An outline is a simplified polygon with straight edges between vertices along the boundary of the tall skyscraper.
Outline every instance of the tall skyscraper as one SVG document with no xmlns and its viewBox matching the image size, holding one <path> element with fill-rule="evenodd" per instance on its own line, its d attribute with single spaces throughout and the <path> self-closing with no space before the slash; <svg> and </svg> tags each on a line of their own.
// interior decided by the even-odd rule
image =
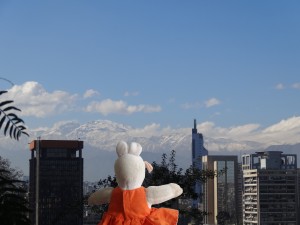
<svg viewBox="0 0 300 225">
<path fill-rule="evenodd" d="M 31 152 L 30 166 L 29 195 L 30 207 L 32 211 L 31 216 L 32 225 L 82 225 L 83 215 L 83 159 L 82 157 L 83 141 L 71 140 L 34 140 L 29 145 Z"/>
<path fill-rule="evenodd" d="M 196 119 L 194 119 L 194 127 L 192 130 L 192 165 L 200 170 L 202 170 L 202 157 L 208 155 L 208 152 L 204 146 L 203 136 L 202 134 L 197 132 L 197 128 Z M 197 182 L 195 186 L 195 193 L 199 194 L 200 197 L 196 200 L 193 201 L 193 208 L 199 208 L 201 203 L 202 203 L 202 184 L 201 182 Z"/>
<path fill-rule="evenodd" d="M 247 154 L 242 156 L 243 182 L 243 225 L 298 225 L 298 193 L 297 170 L 297 156 L 294 154 L 284 154 L 280 151 L 265 151 L 263 152 L 257 152 L 254 154 Z"/>
<path fill-rule="evenodd" d="M 202 156 L 203 169 L 217 171 L 225 170 L 225 173 L 219 176 L 214 177 L 214 179 L 208 179 L 203 185 L 203 205 L 204 211 L 209 213 L 205 218 L 204 222 L 207 224 L 220 224 L 220 221 L 217 220 L 217 215 L 219 219 L 223 217 L 227 216 L 226 221 L 227 224 L 241 224 L 242 219 L 241 216 L 241 208 L 239 208 L 239 202 L 242 199 L 237 195 L 239 194 L 238 179 L 239 174 L 238 167 L 239 169 L 237 156 L 229 155 L 212 155 L 208 156 Z"/>
</svg>

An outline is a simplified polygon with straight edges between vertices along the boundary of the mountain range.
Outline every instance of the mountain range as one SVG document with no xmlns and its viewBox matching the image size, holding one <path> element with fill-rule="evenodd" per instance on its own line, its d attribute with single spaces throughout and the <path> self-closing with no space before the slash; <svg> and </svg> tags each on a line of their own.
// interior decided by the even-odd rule
<svg viewBox="0 0 300 225">
<path fill-rule="evenodd" d="M 51 128 L 42 128 L 29 131 L 30 136 L 28 140 L 25 136 L 18 141 L 13 140 L 8 137 L 0 137 L 1 145 L 0 150 L 1 156 L 10 160 L 13 167 L 16 167 L 23 171 L 24 175 L 28 175 L 30 154 L 28 143 L 33 140 L 39 138 L 46 140 L 80 140 L 84 141 L 83 157 L 84 157 L 84 180 L 89 181 L 96 181 L 107 177 L 107 175 L 114 175 L 113 168 L 114 162 L 116 158 L 115 146 L 121 139 L 129 143 L 133 141 L 140 143 L 143 148 L 142 156 L 144 160 L 151 162 L 155 161 L 159 164 L 163 153 L 169 155 L 172 149 L 176 151 L 176 164 L 180 167 L 184 169 L 188 168 L 191 163 L 191 155 L 192 127 L 190 130 L 186 129 L 171 130 L 170 133 L 146 135 L 131 126 L 126 125 L 107 120 L 97 120 L 82 124 L 72 121 L 68 121 L 57 123 Z M 263 143 L 252 141 L 241 141 L 223 138 L 206 137 L 204 133 L 204 144 L 210 155 L 237 155 L 239 159 L 242 154 L 266 150 L 271 151 L 280 151 L 291 154 L 298 154 L 300 147 L 300 143 L 291 145 L 273 145 L 269 146 Z M 201 129 L 197 131 L 201 134 Z"/>
</svg>

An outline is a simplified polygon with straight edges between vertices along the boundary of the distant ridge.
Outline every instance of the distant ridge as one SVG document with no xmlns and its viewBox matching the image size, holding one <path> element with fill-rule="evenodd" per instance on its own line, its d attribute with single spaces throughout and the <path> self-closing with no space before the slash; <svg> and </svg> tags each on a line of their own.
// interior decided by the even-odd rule
<svg viewBox="0 0 300 225">
<path fill-rule="evenodd" d="M 61 139 L 74 140 L 79 139 L 84 141 L 84 145 L 83 156 L 85 160 L 85 180 L 94 181 L 109 174 L 113 175 L 113 164 L 116 157 L 115 152 L 115 147 L 118 141 L 123 140 L 130 142 L 135 141 L 141 143 L 143 150 L 143 156 L 148 161 L 153 161 L 160 162 L 162 153 L 169 154 L 171 150 L 175 150 L 177 155 L 176 160 L 179 167 L 186 168 L 191 164 L 191 130 L 184 129 L 172 131 L 166 135 L 155 135 L 149 136 L 143 135 L 131 126 L 126 125 L 107 120 L 97 120 L 82 124 L 72 121 L 59 122 L 49 129 L 45 129 L 33 130 L 29 132 L 31 140 L 22 139 L 18 142 L 13 141 L 6 137 L 1 137 L 1 156 L 11 159 L 12 164 L 23 170 L 25 175 L 28 175 L 28 160 L 30 156 L 28 146 L 28 142 L 37 137 L 47 140 Z M 279 145 L 267 146 L 262 143 L 250 141 L 240 141 L 228 139 L 207 137 L 203 133 L 204 139 L 204 144 L 210 155 L 238 155 L 239 158 L 242 154 L 265 150 L 280 151 L 291 154 L 298 154 L 300 148 L 300 144 L 288 145 Z"/>
</svg>

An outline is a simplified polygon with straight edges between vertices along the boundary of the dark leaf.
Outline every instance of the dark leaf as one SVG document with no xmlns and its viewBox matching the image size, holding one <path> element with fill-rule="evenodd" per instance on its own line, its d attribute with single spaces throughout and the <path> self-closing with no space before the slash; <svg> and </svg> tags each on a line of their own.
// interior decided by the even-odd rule
<svg viewBox="0 0 300 225">
<path fill-rule="evenodd" d="M 14 126 L 11 126 L 10 128 L 10 132 L 9 132 L 11 139 L 13 136 L 13 132 L 14 128 L 13 130 Z"/>
<path fill-rule="evenodd" d="M 7 116 L 11 117 L 12 116 L 14 115 L 15 117 L 14 117 L 10 119 L 14 121 L 14 123 L 20 123 L 18 122 L 24 123 L 24 121 L 22 119 L 13 114 L 13 115 L 11 115 L 12 113 L 8 114 Z"/>
<path fill-rule="evenodd" d="M 0 107 L 5 106 L 3 105 L 9 104 L 13 102 L 12 100 L 8 100 L 6 101 L 0 102 Z"/>
<path fill-rule="evenodd" d="M 18 130 L 16 129 L 14 129 L 14 133 L 13 136 L 16 140 L 17 138 L 17 134 Z"/>
<path fill-rule="evenodd" d="M 6 118 L 7 117 L 3 116 L 0 121 L 0 130 L 2 126 Z"/>
<path fill-rule="evenodd" d="M 27 128 L 22 125 L 21 125 L 17 127 L 19 128 L 17 129 L 21 130 L 25 130 Z"/>
<path fill-rule="evenodd" d="M 19 136 L 20 137 L 22 132 L 20 131 L 22 130 L 18 130 L 17 134 L 15 138 L 17 139 L 15 140 L 19 140 Z"/>
<path fill-rule="evenodd" d="M 8 106 L 10 107 L 6 107 L 6 108 L 2 110 L 4 111 L 7 112 L 5 111 L 13 110 L 22 111 L 16 107 L 12 106 Z"/>
<path fill-rule="evenodd" d="M 5 94 L 3 93 L 7 93 L 7 91 L 0 91 L 0 95 Z"/>
<path fill-rule="evenodd" d="M 29 134 L 27 132 L 23 131 L 22 130 L 22 134 L 23 134 L 29 137 Z"/>
<path fill-rule="evenodd" d="M 8 120 L 4 129 L 4 135 L 6 135 L 10 124 L 11 123 L 10 120 Z"/>
</svg>

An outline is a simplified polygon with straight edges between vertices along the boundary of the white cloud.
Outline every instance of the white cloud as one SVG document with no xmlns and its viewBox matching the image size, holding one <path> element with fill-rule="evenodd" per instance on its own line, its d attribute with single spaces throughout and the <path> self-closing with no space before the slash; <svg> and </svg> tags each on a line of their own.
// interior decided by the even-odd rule
<svg viewBox="0 0 300 225">
<path fill-rule="evenodd" d="M 168 101 L 168 103 L 175 103 L 176 102 L 175 98 L 170 98 Z"/>
<path fill-rule="evenodd" d="M 197 127 L 199 131 L 204 133 L 205 135 L 206 136 L 216 138 L 227 138 L 231 139 L 248 137 L 251 133 L 251 135 L 261 126 L 258 124 L 248 124 L 236 126 L 229 127 L 229 128 L 218 127 L 217 128 L 213 122 L 203 122 L 205 123 L 198 124 Z"/>
<path fill-rule="evenodd" d="M 285 86 L 281 83 L 278 84 L 274 87 L 278 90 L 282 90 L 285 89 Z M 298 89 L 300 89 L 300 83 L 293 83 L 291 86 L 291 88 Z"/>
<path fill-rule="evenodd" d="M 206 108 L 207 108 L 220 104 L 220 101 L 219 100 L 215 98 L 212 98 L 210 99 L 206 101 L 205 100 L 205 104 Z"/>
<path fill-rule="evenodd" d="M 84 94 L 84 98 L 88 98 L 101 94 L 97 91 L 92 89 L 88 89 Z"/>
<path fill-rule="evenodd" d="M 292 88 L 296 89 L 300 89 L 300 83 L 294 83 L 293 85 L 292 83 Z"/>
<path fill-rule="evenodd" d="M 25 83 L 21 85 L 15 85 L 8 91 L 7 95 L 7 99 L 14 99 L 14 105 L 22 110 L 21 115 L 23 116 L 46 117 L 50 115 L 58 114 L 72 109 L 77 98 L 77 95 L 71 95 L 66 92 L 57 90 L 51 93 L 47 92 L 42 86 L 36 82 L 30 81 Z"/>
<path fill-rule="evenodd" d="M 135 136 L 138 137 L 146 137 L 157 136 L 159 132 L 161 134 L 162 132 L 159 124 L 153 123 L 154 124 L 147 125 L 143 128 L 139 129 L 133 129 L 129 131 L 129 135 Z"/>
<path fill-rule="evenodd" d="M 213 113 L 211 117 L 220 116 L 222 114 L 219 112 L 215 112 L 214 115 Z"/>
<path fill-rule="evenodd" d="M 213 138 L 219 138 L 235 140 L 237 142 L 247 141 L 251 141 L 263 143 L 267 145 L 286 144 L 286 143 L 291 144 L 299 143 L 300 125 L 300 117 L 294 117 L 296 116 L 283 120 L 278 123 L 268 127 L 264 129 L 259 129 L 262 127 L 258 124 L 249 124 L 234 126 L 228 128 L 220 127 L 215 126 L 215 124 L 211 122 L 205 122 L 197 125 L 198 131 L 204 134 L 205 136 Z"/>
<path fill-rule="evenodd" d="M 275 88 L 275 89 L 280 90 L 282 90 L 286 87 L 281 83 L 280 83 L 276 85 Z"/>
<path fill-rule="evenodd" d="M 291 130 L 296 129 L 300 127 L 300 117 L 294 117 L 296 116 L 289 118 L 285 120 L 281 120 L 280 122 L 269 127 L 264 130 L 264 133 L 268 133 L 283 132 L 287 132 Z"/>
<path fill-rule="evenodd" d="M 201 108 L 203 105 L 203 104 L 199 103 L 200 102 L 188 103 L 188 102 L 183 104 L 180 106 L 184 109 L 194 109 Z M 220 101 L 219 100 L 215 98 L 211 98 L 204 102 L 204 105 L 205 107 L 207 108 L 220 104 Z"/>
<path fill-rule="evenodd" d="M 125 98 L 126 97 L 133 96 L 138 96 L 139 94 L 139 92 L 135 91 L 137 92 L 128 92 L 128 91 L 124 93 Z"/>
<path fill-rule="evenodd" d="M 150 138 L 156 136 L 164 136 L 168 137 L 170 134 L 175 133 L 180 134 L 181 138 L 182 136 L 182 134 L 190 134 L 191 130 L 191 128 L 172 128 L 168 126 L 166 127 L 161 127 L 161 125 L 156 123 L 153 123 L 146 126 L 142 128 L 134 128 L 130 130 L 129 130 L 128 134 L 131 136 L 138 137 L 145 137 Z"/>
<path fill-rule="evenodd" d="M 275 145 L 278 144 L 294 144 L 299 143 L 300 125 L 300 117 L 294 117 L 296 116 L 283 120 L 282 120 L 276 124 L 273 125 L 268 127 L 261 131 L 255 136 L 256 140 L 261 142 Z"/>
<path fill-rule="evenodd" d="M 100 102 L 95 102 L 97 101 L 92 102 L 86 107 L 86 111 L 89 112 L 98 112 L 104 115 L 113 114 L 113 113 L 118 114 L 130 114 L 138 112 L 144 112 L 149 113 L 162 111 L 160 106 L 140 105 L 127 105 L 127 103 L 121 100 L 117 101 L 114 101 L 110 99 L 107 99 Z"/>
<path fill-rule="evenodd" d="M 244 125 L 233 127 L 228 128 L 228 136 L 232 137 L 231 138 L 235 137 L 239 138 L 237 137 L 248 135 L 257 131 L 257 129 L 261 126 L 258 124 L 247 124 L 245 125 Z"/>
<path fill-rule="evenodd" d="M 185 103 L 181 105 L 182 108 L 188 110 L 188 109 L 199 108 L 201 107 L 201 104 L 198 102 L 194 102 L 196 103 Z"/>
</svg>

